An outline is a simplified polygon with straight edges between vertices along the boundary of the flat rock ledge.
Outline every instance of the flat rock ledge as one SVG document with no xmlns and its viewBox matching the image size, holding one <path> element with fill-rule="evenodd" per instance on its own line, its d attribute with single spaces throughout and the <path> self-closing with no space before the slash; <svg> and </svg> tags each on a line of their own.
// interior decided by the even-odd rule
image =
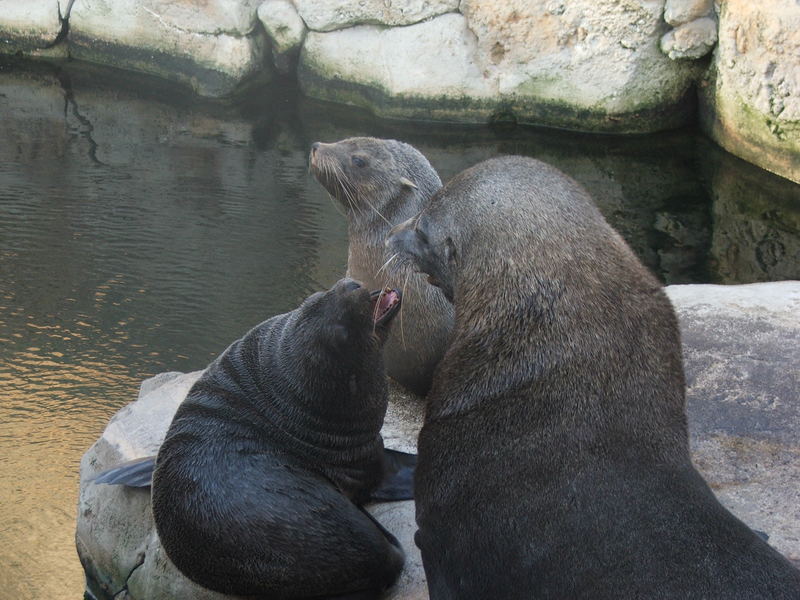
<svg viewBox="0 0 800 600">
<path fill-rule="evenodd" d="M 688 408 L 694 460 L 723 503 L 747 524 L 768 534 L 770 543 L 800 566 L 800 457 L 800 355 L 797 350 L 800 333 L 800 281 L 733 286 L 681 285 L 666 288 L 680 318 L 688 385 Z M 76 540 L 79 555 L 87 576 L 87 591 L 99 599 L 130 600 L 218 600 L 229 597 L 203 589 L 182 576 L 166 557 L 155 532 L 150 507 L 149 490 L 92 484 L 90 480 L 99 472 L 119 462 L 156 453 L 174 412 L 201 371 L 190 373 L 164 373 L 142 382 L 138 399 L 120 410 L 110 421 L 103 434 L 82 458 Z M 396 586 L 385 597 L 394 600 L 423 600 L 428 598 L 421 560 L 413 541 L 415 529 L 413 501 L 371 505 L 368 510 L 399 538 L 407 553 L 407 564 Z M 423 410 L 422 402 L 393 386 L 383 435 L 387 447 L 414 452 Z"/>
</svg>

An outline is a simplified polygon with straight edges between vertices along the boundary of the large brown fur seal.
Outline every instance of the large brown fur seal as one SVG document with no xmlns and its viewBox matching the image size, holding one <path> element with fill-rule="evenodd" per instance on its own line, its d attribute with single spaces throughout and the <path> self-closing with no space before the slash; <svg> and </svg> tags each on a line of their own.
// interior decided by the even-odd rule
<svg viewBox="0 0 800 600">
<path fill-rule="evenodd" d="M 800 599 L 800 572 L 720 504 L 691 463 L 688 444 L 681 348 L 676 316 L 658 281 L 644 268 L 619 235 L 607 224 L 582 187 L 554 168 L 531 158 L 508 157 L 485 161 L 455 177 L 429 201 L 426 211 L 395 228 L 387 242 L 390 252 L 402 252 L 453 300 L 456 316 L 451 343 L 435 377 L 419 442 L 416 484 L 417 535 L 432 600 L 537 599 Z"/>
<path fill-rule="evenodd" d="M 348 222 L 349 246 L 347 276 L 362 280 L 367 287 L 378 288 L 386 285 L 403 290 L 403 307 L 385 348 L 387 374 L 417 395 L 425 395 L 430 387 L 434 369 L 446 349 L 453 318 L 452 307 L 437 289 L 426 284 L 425 278 L 403 263 L 392 260 L 384 254 L 384 240 L 390 228 L 422 210 L 428 198 L 441 187 L 441 180 L 426 158 L 410 145 L 396 140 L 356 137 L 328 144 L 318 142 L 312 145 L 310 161 L 312 171 L 319 182 L 345 208 Z"/>
<path fill-rule="evenodd" d="M 168 557 L 186 576 L 203 586 L 223 593 L 274 599 L 342 596 L 373 598 L 395 581 L 403 565 L 403 553 L 396 540 L 360 507 L 382 480 L 384 469 L 383 444 L 379 433 L 387 407 L 386 384 L 380 351 L 400 302 L 397 291 L 371 294 L 357 282 L 343 279 L 327 292 L 311 295 L 297 310 L 268 319 L 234 343 L 207 368 L 178 409 L 158 454 L 153 478 L 152 507 L 158 533 Z"/>
</svg>

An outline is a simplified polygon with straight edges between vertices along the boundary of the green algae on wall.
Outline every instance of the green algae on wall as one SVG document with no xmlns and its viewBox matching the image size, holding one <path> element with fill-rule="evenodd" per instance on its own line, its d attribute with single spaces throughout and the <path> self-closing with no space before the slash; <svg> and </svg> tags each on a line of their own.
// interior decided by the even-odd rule
<svg viewBox="0 0 800 600">
<path fill-rule="evenodd" d="M 773 116 L 762 113 L 749 104 L 738 95 L 728 98 L 717 92 L 709 85 L 700 95 L 700 124 L 706 134 L 728 151 L 766 170 L 786 178 L 796 183 L 800 183 L 800 121 L 777 121 Z"/>
</svg>

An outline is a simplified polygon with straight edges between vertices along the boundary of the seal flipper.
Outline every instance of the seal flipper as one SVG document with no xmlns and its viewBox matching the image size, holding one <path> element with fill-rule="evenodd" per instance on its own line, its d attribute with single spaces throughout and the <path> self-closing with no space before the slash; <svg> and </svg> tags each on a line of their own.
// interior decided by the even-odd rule
<svg viewBox="0 0 800 600">
<path fill-rule="evenodd" d="M 98 484 L 123 485 L 131 487 L 147 487 L 151 485 L 153 472 L 155 465 L 156 456 L 149 456 L 132 460 L 121 464 L 102 472 L 94 478 L 93 483 Z"/>
<path fill-rule="evenodd" d="M 381 483 L 371 494 L 370 500 L 376 502 L 410 500 L 414 498 L 414 473 L 417 462 L 417 455 L 384 448 L 383 461 L 383 477 Z"/>
</svg>

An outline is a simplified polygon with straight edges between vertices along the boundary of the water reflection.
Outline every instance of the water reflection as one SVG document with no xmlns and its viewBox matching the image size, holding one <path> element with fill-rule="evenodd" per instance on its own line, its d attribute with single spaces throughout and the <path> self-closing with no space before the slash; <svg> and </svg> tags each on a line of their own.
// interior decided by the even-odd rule
<svg viewBox="0 0 800 600">
<path fill-rule="evenodd" d="M 436 126 L 412 128 L 375 120 L 353 121 L 352 114 L 342 114 L 338 120 L 322 119 L 320 115 L 338 112 L 335 107 L 323 113 L 319 104 L 305 101 L 302 112 L 307 129 L 317 131 L 323 141 L 332 141 L 350 135 L 377 135 L 383 137 L 398 137 L 415 145 L 427 156 L 444 180 L 476 162 L 501 154 L 523 154 L 551 163 L 574 178 L 587 188 L 608 220 L 627 240 L 643 261 L 667 283 L 681 283 L 711 280 L 707 254 L 711 238 L 711 219 L 708 195 L 698 176 L 694 132 L 686 131 L 636 137 L 598 136 L 550 130 L 492 130 L 485 128 L 459 128 Z"/>
<path fill-rule="evenodd" d="M 334 205 L 307 173 L 306 154 L 310 143 L 361 134 L 408 140 L 426 154 L 445 180 L 474 162 L 503 153 L 522 153 L 553 163 L 588 187 L 609 220 L 622 232 L 645 262 L 666 282 L 716 281 L 729 282 L 798 277 L 799 187 L 740 162 L 686 131 L 632 138 L 577 135 L 564 132 L 406 125 L 373 119 L 360 111 L 300 100 L 288 85 L 268 94 L 262 89 L 230 104 L 197 100 L 175 87 L 145 77 L 77 64 L 19 64 L 0 61 L 0 387 L 0 503 L 4 517 L 0 530 L 0 598 L 80 597 L 83 583 L 73 543 L 78 461 L 117 409 L 134 398 L 140 379 L 162 371 L 199 369 L 244 330 L 271 315 L 291 308 L 310 292 L 328 286 L 342 274 L 346 258 L 346 227 Z"/>
<path fill-rule="evenodd" d="M 766 172 L 715 147 L 709 142 L 705 142 L 708 160 L 703 165 L 707 175 L 707 189 L 711 197 L 714 226 L 710 251 L 715 279 L 721 282 L 760 281 L 791 279 L 800 279 L 800 186 L 787 184 L 786 180 Z"/>
</svg>

